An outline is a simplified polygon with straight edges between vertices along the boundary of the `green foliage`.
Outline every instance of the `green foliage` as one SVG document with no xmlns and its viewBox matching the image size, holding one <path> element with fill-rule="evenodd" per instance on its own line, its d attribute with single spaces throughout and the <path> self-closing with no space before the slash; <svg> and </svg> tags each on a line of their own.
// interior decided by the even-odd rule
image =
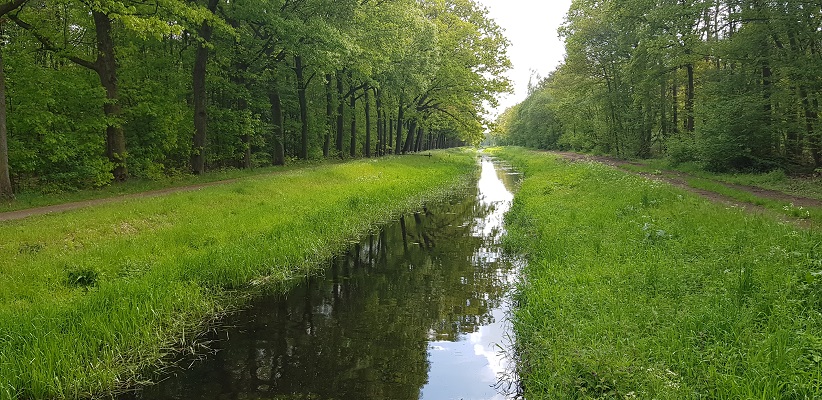
<svg viewBox="0 0 822 400">
<path fill-rule="evenodd" d="M 506 120 L 503 124 L 504 134 L 497 142 L 502 145 L 514 145 L 542 149 L 558 149 L 564 147 L 559 143 L 559 139 L 562 134 L 562 125 L 556 116 L 555 105 L 549 92 L 544 90 L 537 90 L 523 102 L 507 111 Z"/>
<path fill-rule="evenodd" d="M 771 135 L 765 117 L 762 113 L 763 104 L 760 93 L 755 85 L 749 83 L 743 74 L 718 72 L 711 79 L 711 84 L 704 87 L 705 94 L 713 99 L 712 103 L 701 105 L 705 110 L 697 109 L 707 120 L 697 128 L 697 135 L 693 140 L 700 150 L 699 160 L 703 162 L 707 169 L 714 171 L 741 170 L 767 170 L 775 165 L 768 162 L 767 157 L 772 156 L 769 147 L 772 142 L 768 136 Z"/>
<path fill-rule="evenodd" d="M 509 231 L 505 244 L 529 257 L 517 298 L 519 307 L 514 318 L 526 398 L 647 398 L 670 399 L 728 398 L 814 398 L 822 389 L 819 360 L 822 326 L 817 296 L 811 293 L 818 285 L 821 233 L 704 200 L 674 187 L 626 174 L 597 163 L 568 163 L 544 154 L 508 148 L 496 152 L 526 174 L 506 221 Z"/>
<path fill-rule="evenodd" d="M 503 74 L 511 66 L 505 54 L 507 42 L 482 6 L 472 0 L 363 2 L 352 0 L 263 1 L 255 0 L 200 2 L 165 0 L 134 3 L 111 0 L 90 3 L 64 0 L 19 9 L 3 28 L 9 39 L 3 48 L 8 78 L 10 163 L 15 191 L 56 192 L 109 184 L 114 166 L 119 167 L 118 179 L 125 177 L 124 165 L 131 177 L 157 179 L 189 172 L 193 150 L 194 116 L 193 74 L 198 48 L 207 48 L 205 95 L 207 99 L 205 159 L 208 168 L 240 167 L 245 168 L 271 164 L 278 145 L 283 144 L 286 160 L 301 156 L 304 145 L 310 158 L 321 158 L 326 133 L 336 134 L 337 104 L 357 99 L 355 108 L 342 107 L 342 125 L 357 147 L 343 154 L 373 154 L 378 145 L 385 147 L 387 133 L 377 132 L 377 122 L 390 120 L 396 125 L 402 106 L 406 121 L 413 120 L 429 134 L 420 146 L 426 149 L 477 142 L 486 126 L 484 107 L 509 86 Z M 365 123 L 364 90 L 370 90 L 371 149 L 364 149 Z M 326 103 L 325 77 L 342 79 L 344 88 Z M 107 128 L 124 131 L 125 153 L 114 148 L 118 140 L 107 139 Z M 274 97 L 281 100 L 282 130 L 275 129 Z M 99 49 L 98 33 L 111 37 L 113 50 Z M 294 62 L 299 58 L 303 66 L 298 79 Z M 113 52 L 112 66 L 102 61 Z M 331 106 L 333 115 L 326 115 L 326 106 Z"/>
<path fill-rule="evenodd" d="M 31 68 L 26 64 L 36 61 L 23 49 L 13 49 L 8 54 L 7 69 L 9 116 L 9 161 L 12 179 L 26 186 L 36 186 L 43 191 L 58 191 L 81 187 L 86 188 L 106 185 L 111 179 L 111 166 L 104 156 L 104 137 L 99 133 L 105 126 L 102 116 L 103 92 L 95 86 L 94 79 L 87 71 L 68 65 L 56 65 L 52 68 Z"/>
<path fill-rule="evenodd" d="M 565 41 L 567 56 L 564 63 L 530 93 L 529 98 L 501 117 L 495 137 L 507 138 L 509 143 L 538 148 L 568 148 L 642 158 L 665 154 L 675 162 L 695 161 L 713 171 L 768 171 L 778 167 L 792 171 L 810 171 L 822 165 L 819 107 L 822 79 L 819 73 L 822 23 L 818 17 L 821 8 L 793 0 L 777 4 L 765 2 L 612 0 L 604 1 L 575 0 L 568 12 L 566 23 L 559 31 Z M 557 121 L 554 129 L 539 128 L 548 121 Z M 534 103 L 544 104 L 540 112 L 530 111 Z"/>
<path fill-rule="evenodd" d="M 700 153 L 697 142 L 695 141 L 693 137 L 678 137 L 667 140 L 667 152 L 666 156 L 672 165 L 676 166 L 687 163 L 697 162 L 701 160 Z"/>
<path fill-rule="evenodd" d="M 129 153 L 130 173 L 136 178 L 160 179 L 164 177 L 188 171 L 187 165 L 190 155 L 192 122 L 193 114 L 186 100 L 190 89 L 190 71 L 182 60 L 166 57 L 167 48 L 162 47 L 162 43 L 150 39 L 144 40 L 136 38 L 129 43 L 120 47 L 120 54 L 123 58 L 145 60 L 141 63 L 127 63 L 120 70 L 123 110 L 123 125 L 130 148 Z"/>
</svg>

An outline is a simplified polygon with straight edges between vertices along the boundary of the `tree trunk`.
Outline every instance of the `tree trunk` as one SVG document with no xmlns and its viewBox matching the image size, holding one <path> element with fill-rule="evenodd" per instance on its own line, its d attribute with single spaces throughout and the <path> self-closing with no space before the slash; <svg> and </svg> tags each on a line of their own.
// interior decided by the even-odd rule
<svg viewBox="0 0 822 400">
<path fill-rule="evenodd" d="M 306 86 L 304 75 L 305 68 L 302 62 L 301 56 L 295 56 L 295 70 L 297 81 L 298 100 L 300 110 L 301 132 L 301 141 L 300 145 L 299 158 L 304 159 L 308 159 L 308 118 L 307 109 Z"/>
<path fill-rule="evenodd" d="M 206 75 L 209 52 L 207 45 L 211 38 L 212 34 L 212 28 L 207 21 L 203 21 L 200 27 L 198 34 L 202 42 L 199 43 L 196 50 L 193 71 L 193 80 L 192 87 L 193 91 L 194 121 L 195 134 L 194 132 L 191 162 L 192 172 L 195 174 L 202 174 L 205 170 L 205 156 L 207 136 L 207 108 Z M 209 0 L 208 9 L 213 13 L 217 7 L 218 0 Z"/>
<path fill-rule="evenodd" d="M 388 152 L 393 153 L 394 151 L 393 152 L 394 145 L 393 147 L 394 139 L 394 120 L 393 118 L 389 118 L 389 125 L 387 133 L 388 133 L 388 137 L 387 150 Z"/>
<path fill-rule="evenodd" d="M 763 113 L 763 120 L 762 122 L 764 134 L 767 135 L 765 139 L 767 142 L 763 148 L 763 152 L 762 156 L 772 155 L 767 153 L 772 153 L 778 146 L 777 140 L 774 140 L 771 131 L 773 117 L 772 116 L 772 105 L 771 101 L 772 89 L 772 71 L 767 60 L 763 62 L 761 71 L 762 79 Z"/>
<path fill-rule="evenodd" d="M 384 157 L 387 153 L 389 147 L 390 149 L 390 140 L 389 121 L 390 117 L 385 109 L 383 112 L 383 118 L 382 122 L 383 138 L 382 154 Z"/>
<path fill-rule="evenodd" d="M 694 85 L 694 66 L 690 63 L 686 65 L 687 76 L 688 84 L 687 82 L 686 101 L 685 105 L 686 115 L 685 128 L 686 132 L 690 133 L 694 132 L 695 125 L 694 124 L 694 94 L 695 90 Z"/>
<path fill-rule="evenodd" d="M 396 129 L 395 147 L 394 154 L 400 154 L 402 147 L 402 130 L 404 113 L 404 109 L 402 100 L 400 100 Z"/>
<path fill-rule="evenodd" d="M 420 152 L 421 150 L 422 143 L 422 139 L 424 132 L 423 126 L 419 126 L 417 130 L 417 134 L 415 143 L 414 147 L 414 151 L 416 152 Z"/>
<path fill-rule="evenodd" d="M 118 101 L 118 92 L 116 72 L 116 63 L 112 33 L 111 21 L 107 15 L 98 11 L 92 11 L 97 39 L 96 42 L 98 55 L 96 65 L 98 74 L 101 84 L 105 90 L 107 100 L 104 106 L 104 113 L 107 119 L 106 138 L 108 159 L 114 164 L 113 174 L 116 181 L 125 181 L 128 176 L 126 157 L 125 135 L 119 120 L 121 112 L 121 107 Z"/>
<path fill-rule="evenodd" d="M 376 148 L 376 156 L 380 156 L 384 155 L 385 133 L 383 123 L 385 118 L 383 113 L 381 99 L 381 92 L 377 90 L 375 93 L 375 104 L 377 115 L 377 134 L 378 138 Z"/>
<path fill-rule="evenodd" d="M 618 142 L 618 136 L 616 111 L 613 98 L 613 93 L 617 85 L 613 83 L 606 67 L 603 67 L 603 75 L 606 83 L 608 94 L 607 98 L 608 102 L 609 113 L 610 121 L 609 126 L 610 140 L 606 142 L 606 152 L 611 152 L 615 147 L 617 156 L 620 154 Z"/>
<path fill-rule="evenodd" d="M 327 158 L 329 156 L 330 146 L 330 139 L 334 129 L 333 102 L 333 91 L 331 82 L 332 78 L 331 74 L 325 74 L 326 84 L 326 118 L 327 126 L 323 148 L 323 157 Z"/>
<path fill-rule="evenodd" d="M 3 45 L 0 43 L 0 199 L 13 200 L 14 196 L 13 190 L 10 179 L 10 173 L 8 160 L 7 107 L 3 53 Z M 13 0 L 0 6 L 0 17 L 1 17 L 23 5 L 27 0 Z"/>
<path fill-rule="evenodd" d="M 822 167 L 822 146 L 820 138 L 820 132 L 816 131 L 809 135 L 811 155 L 814 161 L 814 167 L 818 168 Z M 814 126 L 817 126 L 818 117 L 819 103 L 816 98 L 812 103 L 813 107 L 809 115 L 811 125 L 810 129 L 812 130 Z"/>
<path fill-rule="evenodd" d="M 672 86 L 672 102 L 673 106 L 672 113 L 672 120 L 673 134 L 679 133 L 678 116 L 678 86 L 676 82 Z"/>
<path fill-rule="evenodd" d="M 336 147 L 339 157 L 343 157 L 343 146 L 344 124 L 344 90 L 342 72 L 338 70 L 336 79 L 338 99 L 336 121 Z"/>
<path fill-rule="evenodd" d="M 660 103 L 661 104 L 660 111 L 660 136 L 661 136 L 659 141 L 660 145 L 660 153 L 663 150 L 662 145 L 666 142 L 669 135 L 667 116 L 667 109 L 668 105 L 667 100 L 667 81 L 663 81 L 662 85 L 660 87 L 661 92 Z"/>
<path fill-rule="evenodd" d="M 371 126 L 370 103 L 370 97 L 369 92 L 370 90 L 367 86 L 364 90 L 364 96 L 365 128 L 366 132 L 364 154 L 366 158 L 371 158 Z"/>
<path fill-rule="evenodd" d="M 272 136 L 273 151 L 272 149 L 272 161 L 273 165 L 285 165 L 285 156 L 283 140 L 283 117 L 281 100 L 279 93 L 276 89 L 272 89 L 269 93 L 269 98 L 271 103 L 272 123 L 273 127 Z"/>
<path fill-rule="evenodd" d="M 7 127 L 7 115 L 6 92 L 4 67 L 4 63 L 2 51 L 2 45 L 0 45 L 0 200 L 9 200 L 14 199 L 14 194 L 10 179 L 8 156 Z"/>
<path fill-rule="evenodd" d="M 801 100 L 796 103 L 792 102 L 786 105 L 792 108 L 785 115 L 791 115 L 796 116 L 798 125 L 788 124 L 785 127 L 785 150 L 787 161 L 795 163 L 800 166 L 803 162 L 803 153 L 804 149 L 803 145 L 806 140 L 805 133 L 808 131 L 802 127 L 802 122 L 806 122 L 806 118 L 801 117 L 805 110 L 804 105 Z M 802 88 L 797 85 L 795 89 L 800 98 L 804 97 Z M 803 105 L 802 112 L 800 112 L 799 105 Z"/>
<path fill-rule="evenodd" d="M 375 156 L 379 157 L 383 155 L 385 136 L 383 128 L 383 119 L 384 117 L 382 112 L 378 107 L 377 112 L 377 141 L 375 149 Z"/>
<path fill-rule="evenodd" d="M 250 135 L 242 135 L 241 140 L 243 147 L 243 160 L 241 168 L 244 169 L 252 169 L 252 158 L 251 143 L 251 139 Z"/>
<path fill-rule="evenodd" d="M 349 101 L 349 106 L 351 111 L 350 128 L 350 144 L 349 153 L 352 158 L 356 157 L 356 96 L 352 92 Z"/>
<path fill-rule="evenodd" d="M 410 121 L 408 131 L 402 151 L 403 154 L 409 153 L 412 149 L 413 142 L 417 127 L 417 119 L 413 117 Z"/>
<path fill-rule="evenodd" d="M 250 122 L 244 118 L 240 123 L 241 140 L 243 151 L 243 159 L 240 168 L 247 169 L 252 169 L 252 138 Z M 236 61 L 232 67 L 236 73 L 231 74 L 232 83 L 239 87 L 246 88 L 247 84 L 246 80 L 241 72 L 246 71 L 249 66 L 238 60 L 234 60 Z M 236 109 L 240 114 L 245 114 L 248 109 L 248 100 L 241 92 L 236 99 Z"/>
</svg>

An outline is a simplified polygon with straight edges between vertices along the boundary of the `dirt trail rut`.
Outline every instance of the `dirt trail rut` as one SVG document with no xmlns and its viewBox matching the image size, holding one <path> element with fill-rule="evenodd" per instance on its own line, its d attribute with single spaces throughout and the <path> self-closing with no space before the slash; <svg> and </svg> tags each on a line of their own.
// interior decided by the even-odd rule
<svg viewBox="0 0 822 400">
<path fill-rule="evenodd" d="M 552 151 L 551 153 L 572 161 L 595 161 L 618 168 L 625 171 L 651 179 L 665 182 L 699 195 L 712 201 L 739 207 L 749 211 L 758 212 L 775 215 L 781 219 L 804 226 L 814 225 L 810 221 L 789 217 L 775 212 L 760 205 L 746 202 L 714 192 L 693 187 L 688 185 L 687 179 L 696 177 L 683 172 L 666 170 L 658 174 L 641 173 L 625 168 L 626 165 L 645 166 L 644 164 L 605 156 L 597 156 L 568 152 L 560 152 Z M 816 199 L 791 195 L 786 193 L 757 187 L 734 184 L 718 181 L 712 181 L 730 188 L 747 192 L 757 197 L 788 203 L 801 207 L 822 207 L 822 201 Z"/>
</svg>

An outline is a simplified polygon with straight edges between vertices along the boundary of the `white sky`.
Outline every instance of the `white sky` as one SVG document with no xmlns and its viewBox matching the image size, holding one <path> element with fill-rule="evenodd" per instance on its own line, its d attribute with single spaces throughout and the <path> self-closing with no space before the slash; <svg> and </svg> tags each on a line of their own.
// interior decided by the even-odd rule
<svg viewBox="0 0 822 400">
<path fill-rule="evenodd" d="M 507 53 L 513 64 L 513 68 L 508 74 L 514 85 L 515 93 L 500 99 L 500 107 L 491 114 L 496 115 L 507 108 L 524 100 L 527 94 L 527 87 L 532 70 L 545 77 L 559 65 L 564 57 L 564 44 L 558 39 L 557 28 L 561 25 L 570 6 L 572 0 L 476 0 L 488 8 L 489 14 L 505 31 L 505 35 L 511 43 Z"/>
</svg>

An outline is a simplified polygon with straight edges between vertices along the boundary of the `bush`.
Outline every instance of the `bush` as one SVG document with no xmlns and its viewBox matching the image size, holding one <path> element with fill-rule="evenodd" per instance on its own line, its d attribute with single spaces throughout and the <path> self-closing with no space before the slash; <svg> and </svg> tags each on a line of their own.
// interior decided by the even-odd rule
<svg viewBox="0 0 822 400">
<path fill-rule="evenodd" d="M 667 145 L 668 149 L 667 154 L 670 163 L 675 166 L 680 164 L 700 161 L 699 152 L 696 142 L 691 138 L 683 137 L 685 138 L 674 138 L 670 139 Z"/>
</svg>

